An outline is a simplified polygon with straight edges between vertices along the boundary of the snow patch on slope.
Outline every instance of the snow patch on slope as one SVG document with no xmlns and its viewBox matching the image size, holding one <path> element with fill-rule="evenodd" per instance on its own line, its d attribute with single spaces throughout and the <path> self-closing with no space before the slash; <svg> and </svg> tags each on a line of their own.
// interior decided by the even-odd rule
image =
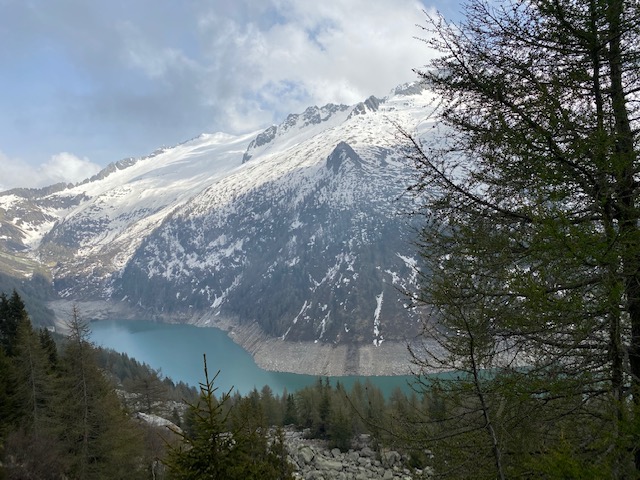
<svg viewBox="0 0 640 480">
<path fill-rule="evenodd" d="M 376 346 L 380 346 L 384 340 L 384 338 L 381 334 L 380 329 L 380 316 L 382 307 L 384 291 L 379 294 L 381 295 L 376 296 L 376 308 L 374 314 L 374 326 L 373 333 L 374 337 L 373 344 Z"/>
</svg>

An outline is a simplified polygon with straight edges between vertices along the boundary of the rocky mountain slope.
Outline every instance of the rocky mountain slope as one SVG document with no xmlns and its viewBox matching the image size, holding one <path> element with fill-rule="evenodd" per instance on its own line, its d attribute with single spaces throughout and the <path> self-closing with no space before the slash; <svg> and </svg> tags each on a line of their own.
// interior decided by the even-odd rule
<svg viewBox="0 0 640 480">
<path fill-rule="evenodd" d="M 393 124 L 411 127 L 424 118 L 432 94 L 418 85 L 399 87 L 386 98 L 371 97 L 358 105 L 326 105 L 290 115 L 282 124 L 247 135 L 205 134 L 172 148 L 163 148 L 144 158 L 121 160 L 79 185 L 57 185 L 44 189 L 18 189 L 0 193 L 0 252 L 12 261 L 0 264 L 23 266 L 7 273 L 27 277 L 37 270 L 49 274 L 58 297 L 72 301 L 101 300 L 130 307 L 141 315 L 169 320 L 220 317 L 239 325 L 257 324 L 267 336 L 285 340 L 354 345 L 379 345 L 386 341 L 402 341 L 417 330 L 418 320 L 402 291 L 411 290 L 416 280 L 417 253 L 413 244 L 414 232 L 406 215 L 409 199 L 403 194 L 410 181 L 410 172 Z"/>
</svg>

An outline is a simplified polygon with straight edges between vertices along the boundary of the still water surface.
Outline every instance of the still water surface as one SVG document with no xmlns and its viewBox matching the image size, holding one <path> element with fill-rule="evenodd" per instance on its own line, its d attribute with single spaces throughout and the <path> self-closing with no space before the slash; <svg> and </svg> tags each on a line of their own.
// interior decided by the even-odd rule
<svg viewBox="0 0 640 480">
<path fill-rule="evenodd" d="M 148 321 L 105 320 L 90 323 L 91 339 L 98 345 L 124 353 L 150 366 L 176 382 L 181 381 L 195 386 L 204 381 L 203 362 L 203 354 L 206 354 L 209 373 L 211 378 L 217 370 L 221 370 L 215 384 L 219 388 L 218 395 L 231 389 L 236 390 L 245 395 L 255 387 L 259 390 L 265 385 L 269 385 L 275 394 L 281 394 L 284 388 L 291 392 L 312 384 L 317 381 L 317 376 L 267 371 L 258 367 L 251 356 L 227 336 L 225 332 L 215 328 L 203 328 L 190 325 L 157 323 Z M 414 378 L 410 376 L 393 376 L 359 377 L 334 377 L 330 379 L 334 384 L 338 380 L 349 390 L 357 378 L 362 382 L 368 379 L 388 396 L 394 388 L 399 387 L 405 392 L 410 392 L 409 382 Z"/>
</svg>

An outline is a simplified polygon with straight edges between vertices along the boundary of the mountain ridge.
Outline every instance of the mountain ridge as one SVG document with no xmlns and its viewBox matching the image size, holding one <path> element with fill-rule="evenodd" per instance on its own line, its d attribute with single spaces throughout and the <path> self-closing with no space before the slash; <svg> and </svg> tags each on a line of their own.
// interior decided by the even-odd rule
<svg viewBox="0 0 640 480">
<path fill-rule="evenodd" d="M 414 290 L 419 260 L 412 243 L 413 229 L 403 211 L 410 210 L 410 202 L 403 194 L 411 173 L 395 131 L 396 124 L 413 125 L 425 119 L 425 108 L 434 98 L 422 85 L 404 85 L 383 99 L 372 97 L 353 106 L 330 104 L 288 116 L 280 125 L 243 135 L 205 134 L 138 159 L 122 159 L 79 184 L 26 192 L 19 189 L 0 193 L 0 249 L 12 255 L 28 257 L 47 269 L 58 297 L 67 301 L 105 301 L 124 304 L 157 319 L 226 318 L 239 326 L 257 324 L 268 337 L 290 342 L 379 346 L 388 341 L 403 342 L 417 333 L 419 316 L 402 292 Z"/>
</svg>

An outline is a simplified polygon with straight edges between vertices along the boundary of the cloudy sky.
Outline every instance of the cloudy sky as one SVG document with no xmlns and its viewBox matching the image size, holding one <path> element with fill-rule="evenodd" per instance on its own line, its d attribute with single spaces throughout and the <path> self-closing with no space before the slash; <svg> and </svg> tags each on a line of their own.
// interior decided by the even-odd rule
<svg viewBox="0 0 640 480">
<path fill-rule="evenodd" d="M 0 190 L 20 186 L 41 186 L 62 181 L 75 182 L 124 157 L 146 155 L 159 146 L 176 144 L 205 132 L 245 133 L 280 122 L 289 113 L 301 112 L 309 105 L 358 102 L 372 94 L 384 97 L 395 85 L 415 79 L 412 69 L 422 67 L 431 56 L 425 45 L 414 37 L 423 35 L 417 24 L 424 24 L 424 11 L 439 11 L 454 20 L 459 14 L 459 1 L 433 0 L 0 0 Z"/>
</svg>

